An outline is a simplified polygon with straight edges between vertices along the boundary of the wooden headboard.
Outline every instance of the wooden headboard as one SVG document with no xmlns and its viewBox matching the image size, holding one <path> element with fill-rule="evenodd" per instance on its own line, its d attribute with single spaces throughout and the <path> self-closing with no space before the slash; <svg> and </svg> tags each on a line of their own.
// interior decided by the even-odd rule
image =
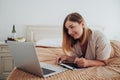
<svg viewBox="0 0 120 80">
<path fill-rule="evenodd" d="M 35 42 L 41 39 L 46 39 L 49 38 L 47 39 L 52 38 L 62 38 L 62 26 L 48 26 L 34 25 L 27 25 L 27 41 L 31 42 Z"/>
</svg>

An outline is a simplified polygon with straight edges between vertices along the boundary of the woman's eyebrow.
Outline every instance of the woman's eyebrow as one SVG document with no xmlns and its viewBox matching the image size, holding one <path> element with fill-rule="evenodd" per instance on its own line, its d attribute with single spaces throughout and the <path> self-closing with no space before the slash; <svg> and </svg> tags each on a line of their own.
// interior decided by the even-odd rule
<svg viewBox="0 0 120 80">
<path fill-rule="evenodd" d="M 67 27 L 65 28 L 68 29 L 68 28 L 73 26 L 73 24 L 71 24 Z"/>
<path fill-rule="evenodd" d="M 72 27 L 74 25 L 72 24 L 67 27 Z"/>
</svg>

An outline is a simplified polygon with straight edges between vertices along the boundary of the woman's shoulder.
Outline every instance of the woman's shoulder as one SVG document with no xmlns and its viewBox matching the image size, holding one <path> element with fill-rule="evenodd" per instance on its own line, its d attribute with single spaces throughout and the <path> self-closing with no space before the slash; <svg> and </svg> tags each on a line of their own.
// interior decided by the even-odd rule
<svg viewBox="0 0 120 80">
<path fill-rule="evenodd" d="M 105 34 L 102 32 L 98 30 L 91 30 L 92 32 L 92 36 L 95 37 L 105 37 Z"/>
<path fill-rule="evenodd" d="M 92 34 L 91 38 L 92 42 L 94 39 L 94 41 L 99 40 L 106 40 L 107 39 L 106 35 L 102 32 L 98 30 L 91 30 L 92 32 L 91 36 Z"/>
<path fill-rule="evenodd" d="M 94 35 L 103 35 L 104 33 L 99 30 L 92 30 L 92 33 L 94 33 Z"/>
</svg>

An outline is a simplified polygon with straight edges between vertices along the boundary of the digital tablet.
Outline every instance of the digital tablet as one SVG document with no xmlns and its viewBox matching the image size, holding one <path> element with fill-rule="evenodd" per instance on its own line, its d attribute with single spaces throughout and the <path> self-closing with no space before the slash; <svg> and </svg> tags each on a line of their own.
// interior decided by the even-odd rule
<svg viewBox="0 0 120 80">
<path fill-rule="evenodd" d="M 60 60 L 59 65 L 61 66 L 71 70 L 81 68 L 76 65 L 78 64 L 73 63 L 62 63 Z"/>
</svg>

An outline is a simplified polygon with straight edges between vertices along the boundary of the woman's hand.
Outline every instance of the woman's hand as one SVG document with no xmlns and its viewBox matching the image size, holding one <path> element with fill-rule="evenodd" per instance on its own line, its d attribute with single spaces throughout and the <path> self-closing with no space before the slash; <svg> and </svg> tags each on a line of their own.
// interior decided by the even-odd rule
<svg viewBox="0 0 120 80">
<path fill-rule="evenodd" d="M 57 58 L 57 62 L 58 64 L 61 60 L 62 63 L 74 63 L 74 61 L 76 57 L 75 56 L 71 56 L 63 55 L 62 56 L 58 56 Z"/>
<path fill-rule="evenodd" d="M 78 66 L 79 67 L 88 67 L 89 66 L 88 61 L 87 59 L 83 58 L 75 58 L 74 64 L 75 62 Z"/>
</svg>

